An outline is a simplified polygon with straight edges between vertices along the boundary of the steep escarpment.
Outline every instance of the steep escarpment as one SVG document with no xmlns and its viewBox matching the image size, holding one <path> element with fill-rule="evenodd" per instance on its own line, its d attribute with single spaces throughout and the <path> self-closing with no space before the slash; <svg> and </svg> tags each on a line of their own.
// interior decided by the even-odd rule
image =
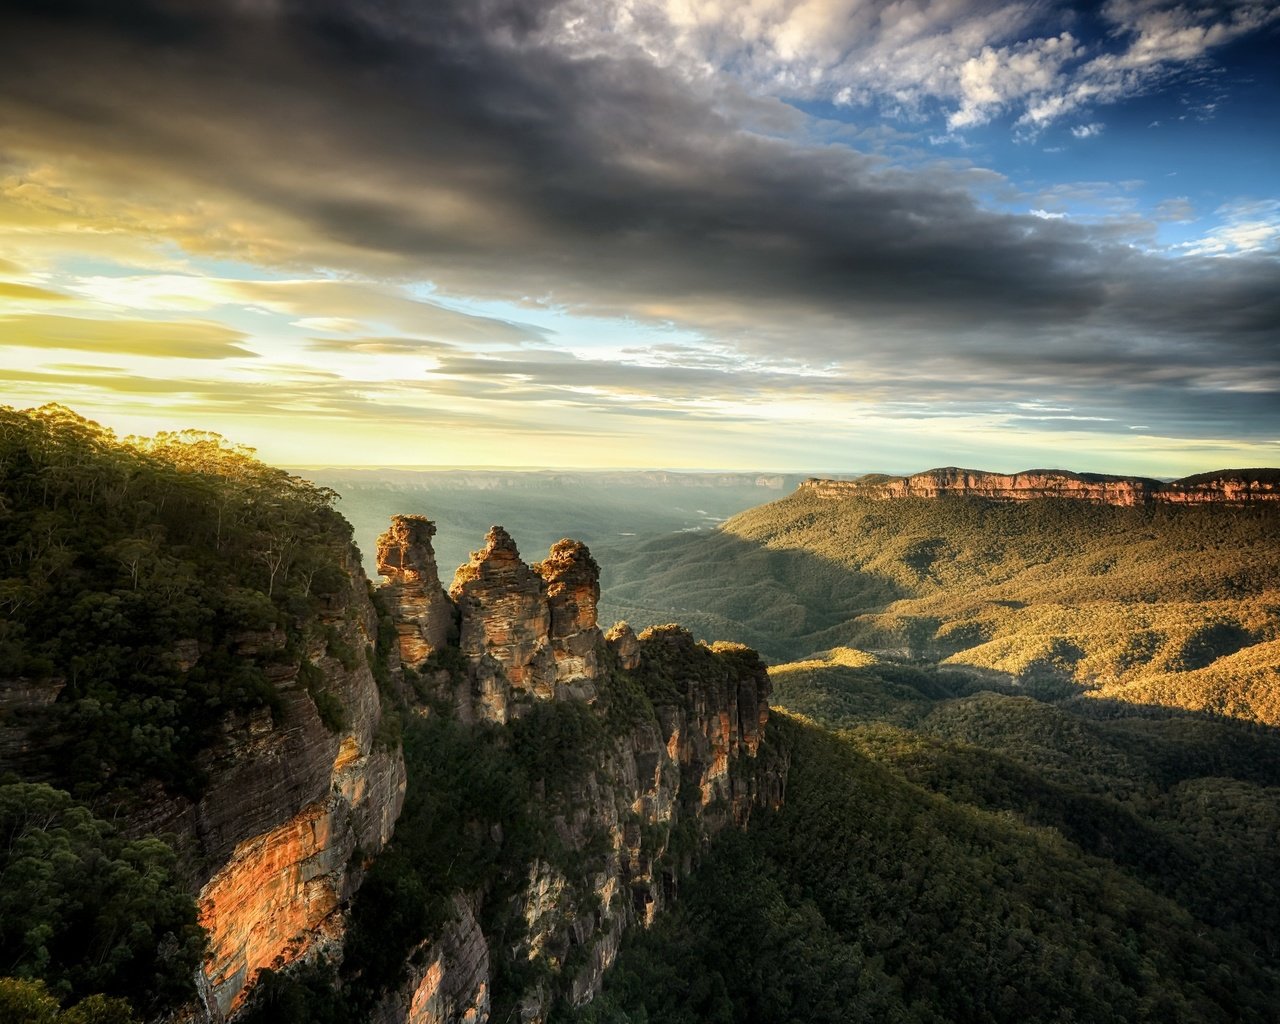
<svg viewBox="0 0 1280 1024">
<path fill-rule="evenodd" d="M 710 837 L 726 826 L 746 824 L 755 807 L 780 803 L 784 781 L 781 763 L 764 741 L 770 683 L 763 665 L 751 650 L 735 645 L 703 646 L 676 625 L 649 630 L 638 636 L 622 623 L 604 635 L 596 623 L 599 568 L 584 544 L 558 541 L 543 561 L 527 565 L 507 531 L 495 526 L 448 591 L 455 609 L 403 601 L 400 572 L 424 572 L 431 551 L 416 546 L 417 563 L 392 565 L 383 593 L 395 599 L 395 623 L 405 665 L 418 647 L 421 623 L 458 620 L 457 640 L 406 673 L 416 704 L 406 728 L 411 794 L 389 859 L 376 869 L 369 902 L 383 889 L 435 888 L 442 921 L 427 933 L 409 935 L 408 968 L 374 999 L 372 1016 L 388 1024 L 500 1019 L 546 1020 L 554 1005 L 579 1006 L 594 997 L 628 927 L 647 924 L 675 897 L 680 880 Z M 481 797 L 444 813 L 433 795 L 451 765 L 464 758 L 474 763 L 474 774 L 501 778 L 500 792 L 515 805 L 500 813 Z M 437 869 L 421 862 L 437 856 L 437 826 L 463 837 L 480 835 L 471 860 L 492 859 L 485 871 L 457 865 L 457 849 Z M 391 877 L 394 859 L 412 848 L 414 865 Z M 380 551 L 407 528 L 399 517 L 379 542 Z M 430 754 L 452 744 L 458 751 L 443 765 Z M 358 990 L 371 968 L 347 984 Z M 364 962 L 354 947 L 347 968 Z"/>
<path fill-rule="evenodd" d="M 275 667 L 275 679 L 283 708 L 278 726 L 268 710 L 227 722 L 223 738 L 207 756 L 210 785 L 202 800 L 189 806 L 168 804 L 169 816 L 151 824 L 198 842 L 204 864 L 216 867 L 197 896 L 200 921 L 209 932 L 210 952 L 199 983 L 212 1020 L 221 1020 L 240 1005 L 260 969 L 284 965 L 339 940 L 343 929 L 342 906 L 358 888 L 367 858 L 376 855 L 389 841 L 405 795 L 404 763 L 398 744 L 385 732 L 379 692 L 366 651 L 372 650 L 378 623 L 354 552 L 346 565 L 350 581 L 347 593 L 311 625 L 301 654 Z M 323 686 L 328 724 L 305 687 Z"/>
<path fill-rule="evenodd" d="M 1273 469 L 1222 470 L 1167 482 L 1154 479 L 1087 474 L 1056 470 L 1033 470 L 1012 474 L 1003 474 L 947 467 L 901 477 L 870 475 L 851 480 L 809 479 L 800 484 L 800 492 L 833 499 L 856 497 L 881 499 L 910 498 L 977 497 L 1003 501 L 1042 498 L 1072 499 L 1122 506 L 1137 506 L 1155 503 L 1184 504 L 1242 504 L 1261 501 L 1280 501 L 1280 471 Z"/>
<path fill-rule="evenodd" d="M 77 815 L 93 815 L 114 837 L 159 862 L 166 844 L 176 853 L 169 882 L 156 870 L 152 888 L 174 885 L 207 935 L 207 947 L 151 925 L 142 899 L 114 924 L 110 885 L 102 909 L 59 895 L 78 885 L 76 871 L 125 869 L 71 858 L 47 858 L 41 868 L 44 883 L 23 887 L 33 924 L 21 934 L 0 933 L 7 971 L 41 978 L 76 997 L 98 992 L 124 997 L 149 1018 L 202 1004 L 206 1017 L 219 1022 L 237 1010 L 259 970 L 307 956 L 341 936 L 341 909 L 392 832 L 404 795 L 404 765 L 393 716 L 383 713 L 391 666 L 375 652 L 380 625 L 348 526 L 331 508 L 332 494 L 262 464 L 214 435 L 193 433 L 122 442 L 109 432 L 56 406 L 27 413 L 0 410 L 0 547 L 5 551 L 0 628 L 0 775 L 46 786 Z M 105 952 L 116 935 L 128 935 L 128 963 L 143 962 L 163 982 L 142 995 L 136 978 L 116 969 Z M 47 831 L 43 823 L 24 823 L 27 839 Z M 55 829 L 39 842 L 59 843 Z"/>
<path fill-rule="evenodd" d="M 0 829 L 0 876 L 6 880 L 0 947 L 8 971 L 46 982 L 70 1001 L 100 994 L 129 1000 L 137 1017 L 212 1021 L 289 1019 L 313 995 L 329 1020 L 427 1021 L 538 1020 L 594 997 L 628 927 L 647 924 L 669 903 L 710 838 L 782 799 L 782 763 L 764 740 L 770 680 L 755 652 L 735 645 L 702 646 L 680 627 L 602 632 L 597 621 L 600 568 L 585 545 L 564 539 L 532 565 L 498 526 L 444 590 L 426 518 L 397 516 L 377 546 L 386 584 L 371 589 L 332 493 L 264 465 L 215 436 L 193 433 L 124 442 L 63 409 L 0 413 L 0 607 Z"/>
</svg>

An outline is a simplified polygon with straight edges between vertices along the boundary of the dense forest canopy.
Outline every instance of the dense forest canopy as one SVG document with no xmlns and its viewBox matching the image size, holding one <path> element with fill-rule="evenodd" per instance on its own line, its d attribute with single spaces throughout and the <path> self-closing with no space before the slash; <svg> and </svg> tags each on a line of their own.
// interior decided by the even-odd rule
<svg viewBox="0 0 1280 1024">
<path fill-rule="evenodd" d="M 261 666 L 231 655 L 246 633 L 276 629 L 296 639 L 297 619 L 313 604 L 348 585 L 342 568 L 351 529 L 330 507 L 335 494 L 265 465 L 215 434 L 192 431 L 124 439 L 58 405 L 30 412 L 0 409 L 0 642 L 0 677 L 47 689 L 55 704 L 30 725 L 41 734 L 41 777 L 95 803 L 130 800 L 139 785 L 152 779 L 194 795 L 203 783 L 193 761 L 227 710 L 273 705 L 275 694 Z"/>
<path fill-rule="evenodd" d="M 1124 508 L 1063 499 L 1005 502 L 982 499 L 824 499 L 801 493 L 739 514 L 710 536 L 671 537 L 628 551 L 603 551 L 605 611 L 640 624 L 676 617 L 704 635 L 736 637 L 780 663 L 839 646 L 977 671 L 1036 690 L 1185 708 L 1280 724 L 1280 508 L 1272 503 L 1240 508 L 1217 506 Z"/>
<path fill-rule="evenodd" d="M 256 635 L 277 634 L 276 657 L 295 660 L 311 613 L 349 585 L 350 528 L 332 509 L 333 493 L 258 462 L 249 450 L 196 430 L 125 439 L 59 405 L 27 411 L 0 408 L 0 839 L 0 975 L 0 1003 L 18 1019 L 122 1023 L 133 1013 L 149 1016 L 190 999 L 204 944 L 184 868 L 166 841 L 148 834 L 127 839 L 117 823 L 159 793 L 196 798 L 206 783 L 197 758 L 231 713 L 278 708 L 279 699 L 263 660 L 235 656 L 238 645 Z M 318 689 L 312 694 L 324 719 L 341 713 Z"/>
</svg>

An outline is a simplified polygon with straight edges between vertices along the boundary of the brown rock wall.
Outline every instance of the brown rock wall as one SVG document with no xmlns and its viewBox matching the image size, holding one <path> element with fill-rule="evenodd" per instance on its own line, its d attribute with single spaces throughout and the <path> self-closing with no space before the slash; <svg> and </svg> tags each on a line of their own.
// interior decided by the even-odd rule
<svg viewBox="0 0 1280 1024">
<path fill-rule="evenodd" d="M 227 718 L 220 739 L 201 755 L 199 766 L 211 780 L 197 803 L 155 792 L 129 823 L 130 831 L 163 831 L 175 834 L 189 866 L 201 921 L 209 929 L 211 953 L 199 980 L 210 1019 L 221 1022 L 242 1003 L 259 969 L 288 963 L 336 940 L 343 930 L 341 908 L 359 885 L 364 864 L 353 856 L 358 848 L 367 857 L 380 851 L 390 838 L 404 798 L 405 778 L 402 751 L 375 742 L 382 714 L 379 691 L 363 652 L 376 635 L 377 621 L 356 556 L 352 551 L 344 562 L 350 585 L 311 626 L 310 639 L 301 655 L 312 663 L 324 688 L 343 706 L 344 725 L 337 733 L 326 727 L 299 679 L 299 661 L 281 661 L 284 634 L 247 635 L 239 645 L 241 656 L 261 659 L 281 698 L 277 722 L 268 708 Z M 329 650 L 334 642 L 357 657 L 346 659 Z"/>
<path fill-rule="evenodd" d="M 599 672 L 597 653 L 601 636 L 597 623 L 597 607 L 600 595 L 599 568 L 585 544 L 565 538 L 551 547 L 548 558 L 531 567 L 545 580 L 550 617 L 549 642 L 555 659 L 557 685 L 577 688 L 574 696 L 587 700 L 595 694 L 592 684 Z"/>
<path fill-rule="evenodd" d="M 584 544 L 566 539 L 555 544 L 545 560 L 530 567 L 523 562 L 513 539 L 501 526 L 490 529 L 485 546 L 458 570 L 449 594 L 459 613 L 458 649 L 468 661 L 470 686 L 451 695 L 463 719 L 502 722 L 519 715 L 532 699 L 593 699 L 596 693 L 594 684 L 601 670 L 598 654 L 601 636 L 595 617 L 599 594 L 599 567 Z"/>
<path fill-rule="evenodd" d="M 488 944 L 477 921 L 471 901 L 458 894 L 453 901 L 454 918 L 435 942 L 425 944 L 413 959 L 421 963 L 412 969 L 408 983 L 402 991 L 390 994 L 372 1014 L 371 1024 L 484 1024 L 490 1018 L 490 964 Z"/>
<path fill-rule="evenodd" d="M 1156 503 L 1181 504 L 1243 504 L 1262 501 L 1280 501 L 1280 470 L 1246 470 L 1224 471 L 1168 482 L 1153 479 L 1117 477 L 1052 470 L 1031 470 L 1014 474 L 1002 474 L 948 467 L 905 477 L 871 475 L 852 480 L 810 479 L 800 484 L 800 492 L 833 499 L 856 497 L 877 499 L 910 498 L 977 497 L 1000 501 L 1046 498 L 1072 499 L 1121 506 L 1135 506 Z"/>
<path fill-rule="evenodd" d="M 544 580 L 522 561 L 514 541 L 502 527 L 496 526 L 489 531 L 484 548 L 472 554 L 470 562 L 458 570 L 449 593 L 459 610 L 459 649 L 479 670 L 482 690 L 488 698 L 482 706 L 485 716 L 501 722 L 508 718 L 508 709 L 499 698 L 502 679 L 515 691 L 546 699 L 555 696 L 556 660 L 547 642 L 551 617 Z"/>
<path fill-rule="evenodd" d="M 376 552 L 378 572 L 386 579 L 382 589 L 394 610 L 402 664 L 417 669 L 433 654 L 444 647 L 452 635 L 456 635 L 455 610 L 440 582 L 431 540 L 436 531 L 435 524 L 423 516 L 397 515 L 392 518 L 389 528 L 378 538 Z"/>
</svg>

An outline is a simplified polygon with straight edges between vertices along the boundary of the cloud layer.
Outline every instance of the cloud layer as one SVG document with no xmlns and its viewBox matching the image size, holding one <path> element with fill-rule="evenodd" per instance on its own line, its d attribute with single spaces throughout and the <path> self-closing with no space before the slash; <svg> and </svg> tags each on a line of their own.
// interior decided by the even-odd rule
<svg viewBox="0 0 1280 1024">
<path fill-rule="evenodd" d="M 0 36 L 0 235 L 19 264 L 40 264 L 42 236 L 126 263 L 167 244 L 199 257 L 247 261 L 281 278 L 255 281 L 174 273 L 79 278 L 79 299 L 169 312 L 170 326 L 113 319 L 94 327 L 30 311 L 0 323 L 6 344 L 92 350 L 107 336 L 126 351 L 221 357 L 255 352 L 243 329 L 190 319 L 231 303 L 293 317 L 317 352 L 430 355 L 439 381 L 517 401 L 548 388 L 600 406 L 703 415 L 695 399 L 878 396 L 887 414 L 943 402 L 966 408 L 1041 399 L 1123 432 L 1136 423 L 1186 437 L 1280 438 L 1280 288 L 1272 210 L 1241 212 L 1236 231 L 1173 259 L 1146 246 L 1148 226 L 996 212 L 977 199 L 981 190 L 1011 188 L 993 175 L 953 164 L 903 165 L 812 135 L 810 123 L 777 96 L 939 108 L 956 131 L 1005 113 L 1032 129 L 1141 91 L 1275 18 L 1271 4 L 1190 7 L 1139 0 L 1108 0 L 1089 28 L 1054 6 L 938 0 L 917 5 L 789 0 L 731 3 L 444 0 L 437 2 L 69 3 L 20 3 Z M 555 342 L 535 321 L 471 314 L 408 290 L 423 281 L 444 295 L 675 327 L 732 355 L 736 367 L 707 369 L 671 352 L 610 363 L 536 351 Z M 1100 134 L 1099 122 L 1080 120 L 1077 137 Z M 28 279 L 7 287 L 49 290 Z"/>
</svg>

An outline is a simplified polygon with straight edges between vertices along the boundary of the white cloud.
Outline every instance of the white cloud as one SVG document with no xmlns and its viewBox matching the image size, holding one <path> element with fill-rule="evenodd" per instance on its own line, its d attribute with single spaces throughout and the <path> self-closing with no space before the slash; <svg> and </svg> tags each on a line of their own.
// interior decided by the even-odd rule
<svg viewBox="0 0 1280 1024">
<path fill-rule="evenodd" d="M 412 297 L 401 287 L 371 281 L 316 279 L 250 280 L 160 273 L 147 275 L 85 277 L 68 286 L 68 290 L 108 309 L 151 312 L 204 311 L 233 307 L 300 317 L 290 323 L 303 329 L 342 334 L 356 334 L 388 328 L 441 341 L 518 345 L 542 340 L 546 332 L 531 325 L 471 314 Z"/>
<path fill-rule="evenodd" d="M 1071 127 L 1070 131 L 1073 136 L 1078 139 L 1087 139 L 1101 135 L 1105 126 L 1101 123 L 1096 122 L 1092 123 L 1078 125 Z"/>
<path fill-rule="evenodd" d="M 1184 5 L 1173 0 L 1110 0 L 1099 13 L 1106 35 L 1072 33 L 1080 18 L 1073 5 L 989 0 L 687 0 L 577 0 L 565 18 L 548 26 L 548 38 L 589 54 L 636 46 L 647 58 L 703 79 L 726 70 L 760 92 L 846 104 L 875 103 L 911 117 L 939 102 L 951 131 L 979 126 L 1003 114 L 1014 114 L 1024 134 L 1033 134 L 1074 113 L 1151 91 L 1177 70 L 1201 62 L 1212 50 L 1280 19 L 1280 6 L 1260 0 L 1245 0 L 1226 8 Z M 1100 125 L 1083 124 L 1078 128 L 1102 130 Z"/>
<path fill-rule="evenodd" d="M 1233 204 L 1219 208 L 1216 212 L 1221 220 L 1219 225 L 1195 241 L 1183 244 L 1182 248 L 1189 255 L 1232 256 L 1280 249 L 1280 200 L 1268 200 Z"/>
</svg>

